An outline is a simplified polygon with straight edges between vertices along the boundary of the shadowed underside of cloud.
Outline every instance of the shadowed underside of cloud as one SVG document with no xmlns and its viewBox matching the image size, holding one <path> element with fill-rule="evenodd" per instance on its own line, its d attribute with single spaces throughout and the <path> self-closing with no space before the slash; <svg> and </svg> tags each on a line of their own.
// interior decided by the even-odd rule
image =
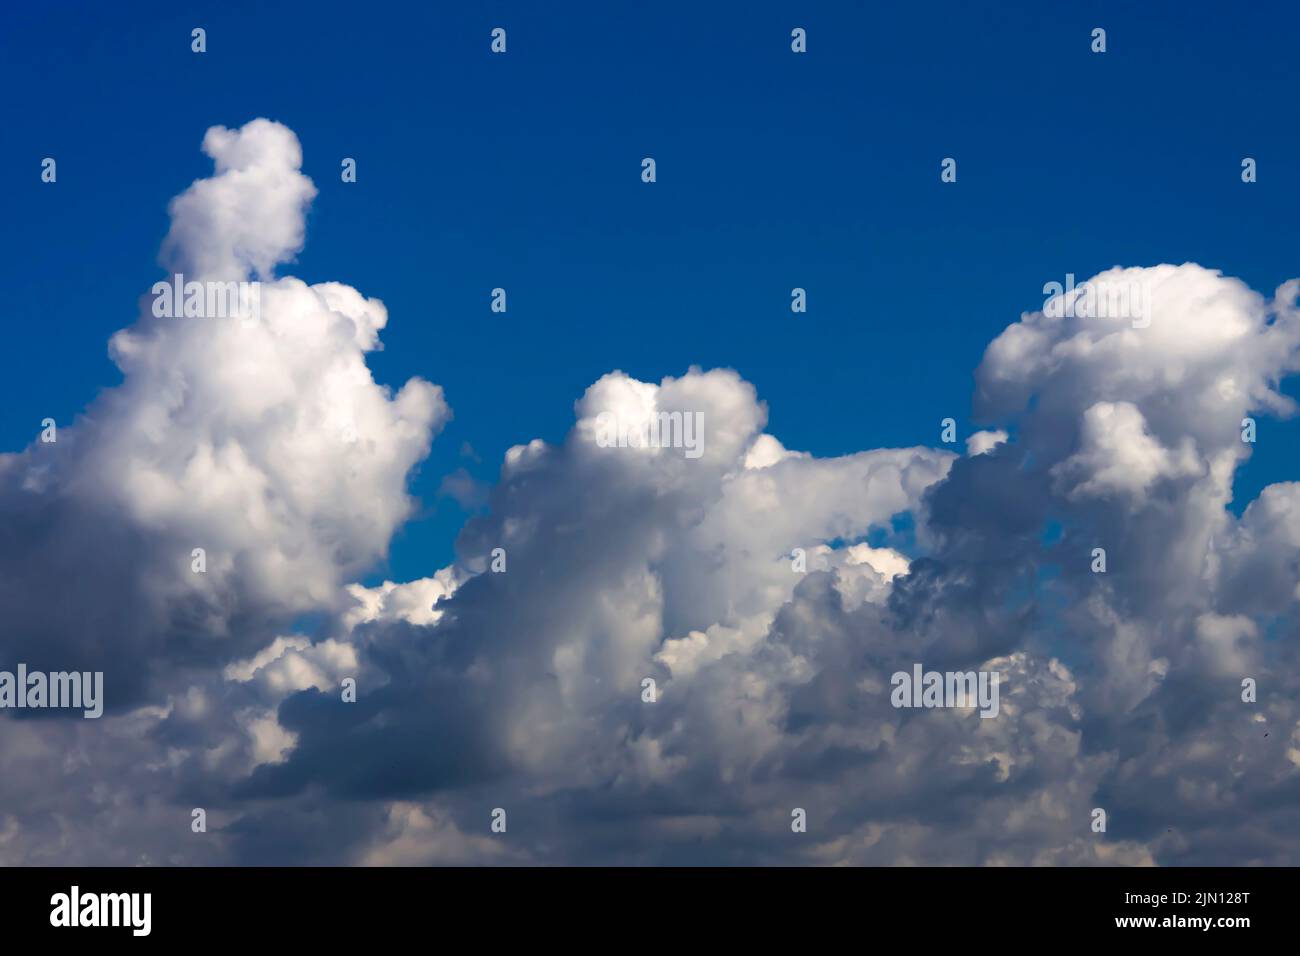
<svg viewBox="0 0 1300 956">
<path fill-rule="evenodd" d="M 438 387 L 414 379 L 395 393 L 375 383 L 364 361 L 388 319 L 383 304 L 335 282 L 311 285 L 273 273 L 301 247 L 312 188 L 293 133 L 263 119 L 204 138 L 216 170 L 173 201 L 163 261 L 199 280 L 263 280 L 260 323 L 142 317 L 112 340 L 124 384 L 100 396 L 56 441 L 0 458 L 0 655 L 45 670 L 105 670 L 108 711 L 102 720 L 0 718 L 0 863 L 555 863 L 1300 863 L 1300 669 L 1295 658 L 1300 484 L 1272 484 L 1236 518 L 1229 509 L 1235 471 L 1249 456 L 1242 419 L 1293 411 L 1277 385 L 1300 361 L 1295 282 L 1267 300 L 1238 281 L 1193 264 L 1112 270 L 1090 280 L 1093 290 L 1141 288 L 1146 321 L 1049 307 L 1023 316 L 991 343 L 977 372 L 976 413 L 991 429 L 969 437 L 965 457 L 932 448 L 876 449 L 827 460 L 788 450 L 766 430 L 766 406 L 736 371 L 695 369 L 653 385 L 613 371 L 586 390 L 564 443 L 529 442 L 509 450 L 485 511 L 461 531 L 455 564 L 418 581 L 359 586 L 412 508 L 405 484 L 449 412 Z M 894 708 L 889 678 L 920 663 L 928 670 L 1000 673 L 1000 710 Z M 698 456 L 677 447 L 618 447 L 601 436 L 609 416 L 636 432 L 676 416 L 703 425 Z M 190 807 L 208 810 L 208 833 L 190 832 Z M 311 635 L 293 627 L 308 612 L 329 622 Z M 792 809 L 806 810 L 807 833 L 792 832 Z M 506 811 L 507 832 L 491 833 L 493 809 Z M 191 549 L 202 547 L 208 571 L 192 572 Z M 1108 830 L 1093 832 L 1093 808 L 1106 809 Z M 1257 682 L 1258 701 L 1242 701 L 1243 678 Z"/>
</svg>

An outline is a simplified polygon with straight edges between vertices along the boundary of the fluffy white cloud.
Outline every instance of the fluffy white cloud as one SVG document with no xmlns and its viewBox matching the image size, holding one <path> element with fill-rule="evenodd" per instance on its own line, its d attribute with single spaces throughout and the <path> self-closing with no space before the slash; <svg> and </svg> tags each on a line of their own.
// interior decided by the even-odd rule
<svg viewBox="0 0 1300 956">
<path fill-rule="evenodd" d="M 1281 570 L 1265 597 L 1242 582 L 1247 567 L 1294 567 L 1293 485 L 1268 488 L 1239 523 L 1228 510 L 1235 467 L 1247 457 L 1238 429 L 1245 414 L 1289 410 L 1274 383 L 1295 366 L 1297 339 L 1292 287 L 1269 303 L 1237 282 L 1193 265 L 1117 272 L 1149 290 L 1149 327 L 1104 316 L 1027 316 L 992 343 L 979 372 L 981 412 L 1006 427 L 976 434 L 965 459 L 925 449 L 870 451 L 828 461 L 789 452 L 764 429 L 765 409 L 735 373 L 694 371 L 656 386 L 613 373 L 596 383 L 578 404 L 575 428 L 562 447 L 534 441 L 509 452 L 488 515 L 472 521 L 461 538 L 466 577 L 426 629 L 363 622 L 354 633 L 366 660 L 401 660 L 385 672 L 384 737 L 353 721 L 336 749 L 374 771 L 442 728 L 487 728 L 470 749 L 448 742 L 406 782 L 437 795 L 430 805 L 468 821 L 505 792 L 553 837 L 549 858 L 636 861 L 1018 863 L 1258 862 L 1291 859 L 1300 843 L 1262 844 L 1232 819 L 1294 786 L 1295 764 L 1258 747 L 1266 726 L 1296 727 L 1295 678 L 1262 647 L 1263 615 L 1293 615 L 1295 594 Z M 1002 676 L 1001 714 L 986 721 L 967 711 L 897 711 L 888 702 L 889 674 L 918 662 L 933 668 L 997 670 Z M 307 756 L 254 772 L 250 794 L 339 785 L 324 768 L 323 710 L 303 704 L 286 712 Z M 601 412 L 638 423 L 668 412 L 700 413 L 706 425 L 699 459 L 674 448 L 608 448 L 597 439 Z M 1240 700 L 1240 680 L 1265 674 L 1273 689 L 1259 708 Z M 809 809 L 810 840 L 790 843 L 789 807 Z M 476 574 L 494 546 L 509 550 L 508 574 Z M 914 541 L 890 534 L 898 512 L 912 517 Z M 1109 811 L 1112 833 L 1091 833 L 1093 807 Z M 450 709 L 420 706 L 423 696 L 460 694 Z M 1107 574 L 1091 573 L 1092 548 L 1108 549 Z M 641 701 L 644 678 L 656 680 L 656 702 Z M 803 548 L 807 573 L 795 571 L 794 549 Z M 1063 527 L 1059 541 L 1043 537 L 1051 522 Z M 1212 832 L 1214 850 L 1195 849 Z"/>
<path fill-rule="evenodd" d="M 103 393 L 56 441 L 0 458 L 0 508 L 25 534 L 0 543 L 0 560 L 8 566 L 0 601 L 8 621 L 7 652 L 49 657 L 55 665 L 119 670 L 110 684 L 109 707 L 128 704 L 143 682 L 136 676 L 180 658 L 227 658 L 262 646 L 267 618 L 346 606 L 341 586 L 383 558 L 393 531 L 411 512 L 406 479 L 449 414 L 440 388 L 414 378 L 394 394 L 374 381 L 365 362 L 388 318 L 383 304 L 335 282 L 316 285 L 270 275 L 303 241 L 305 206 L 315 190 L 299 170 L 302 154 L 291 130 L 259 119 L 236 131 L 214 128 L 203 142 L 218 167 L 215 177 L 198 181 L 173 203 L 167 253 L 191 276 L 245 281 L 253 269 L 262 276 L 259 323 L 219 317 L 157 318 L 147 297 L 137 323 L 113 336 L 110 350 L 123 375 L 122 384 Z M 194 549 L 203 549 L 206 572 L 196 574 Z"/>
<path fill-rule="evenodd" d="M 1201 466 L 1192 439 L 1185 439 L 1175 452 L 1162 446 L 1148 433 L 1142 413 L 1131 403 L 1098 402 L 1085 410 L 1082 421 L 1079 450 L 1052 469 L 1058 492 L 1063 491 L 1068 498 L 1115 495 L 1139 500 L 1158 479 L 1196 476 Z"/>
<path fill-rule="evenodd" d="M 269 278 L 274 267 L 298 252 L 304 243 L 304 212 L 317 191 L 309 178 L 301 173 L 302 151 L 295 134 L 281 124 L 256 118 L 237 131 L 218 126 L 208 130 L 202 142 L 203 151 L 214 160 L 215 176 L 199 180 L 170 203 L 171 227 L 163 245 L 163 259 L 170 268 L 197 279 L 243 279 L 250 273 Z"/>
<path fill-rule="evenodd" d="M 973 433 L 966 441 L 968 454 L 975 455 L 987 453 L 1006 441 L 1009 437 L 1007 433 L 1001 430 L 981 430 Z"/>
<path fill-rule="evenodd" d="M 468 574 L 464 569 L 452 567 L 441 570 L 431 577 L 400 584 L 388 581 L 377 587 L 369 588 L 356 584 L 348 585 L 347 592 L 358 603 L 344 613 L 343 622 L 349 632 L 359 624 L 383 620 L 401 620 L 420 625 L 435 624 L 443 616 L 436 608 L 439 602 L 449 598 Z"/>
<path fill-rule="evenodd" d="M 107 713 L 100 721 L 6 721 L 0 806 L 15 808 L 19 831 L 4 850 L 12 859 L 34 861 L 194 862 L 222 851 L 219 838 L 179 858 L 174 840 L 159 840 L 175 810 L 158 804 L 187 789 L 208 793 L 214 830 L 234 818 L 216 805 L 221 784 L 284 756 L 295 740 L 274 719 L 281 699 L 305 687 L 324 687 L 357 664 L 350 645 L 280 636 L 303 611 L 333 614 L 355 606 L 343 587 L 385 555 L 392 532 L 411 513 L 406 478 L 450 413 L 438 387 L 414 378 L 395 393 L 374 381 L 365 363 L 388 319 L 383 303 L 337 283 L 309 284 L 272 273 L 302 246 L 306 206 L 316 191 L 300 170 L 301 150 L 291 130 L 259 119 L 238 130 L 212 129 L 203 142 L 217 169 L 175 200 L 163 260 L 190 280 L 261 280 L 259 323 L 220 316 L 159 318 L 145 295 L 137 322 L 113 336 L 110 347 L 124 381 L 100 395 L 76 422 L 59 428 L 58 441 L 0 457 L 0 521 L 13 532 L 0 539 L 0 657 L 49 670 L 103 670 Z M 53 837 L 72 819 L 102 835 Z M 203 549 L 206 570 L 198 574 L 194 549 Z M 223 665 L 251 657 L 245 671 Z"/>
</svg>

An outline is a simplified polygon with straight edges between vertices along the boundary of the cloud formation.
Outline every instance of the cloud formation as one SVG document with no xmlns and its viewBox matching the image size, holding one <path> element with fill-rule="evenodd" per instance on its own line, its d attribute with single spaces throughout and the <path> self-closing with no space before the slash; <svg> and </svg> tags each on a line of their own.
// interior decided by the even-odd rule
<svg viewBox="0 0 1300 956">
<path fill-rule="evenodd" d="M 1146 321 L 1051 308 L 1025 314 L 991 343 L 976 373 L 976 431 L 962 454 L 921 446 L 824 458 L 789 450 L 767 430 L 767 408 L 737 371 L 692 369 L 654 384 L 612 371 L 586 389 L 563 442 L 526 441 L 507 452 L 485 510 L 461 531 L 455 564 L 415 581 L 360 585 L 412 508 L 405 483 L 449 413 L 438 387 L 414 378 L 394 394 L 375 383 L 364 362 L 388 320 L 383 304 L 339 283 L 308 284 L 272 273 L 301 247 L 312 188 L 291 131 L 259 119 L 236 131 L 212 129 L 203 142 L 217 169 L 173 201 L 163 261 L 198 278 L 263 280 L 261 323 L 142 316 L 111 343 L 124 377 L 57 440 L 0 459 L 2 655 L 51 669 L 106 669 L 110 712 L 102 721 L 0 719 L 0 862 L 470 863 L 1275 864 L 1300 862 L 1300 670 L 1295 659 L 1300 483 L 1270 485 L 1235 518 L 1232 479 L 1250 454 L 1242 419 L 1294 411 L 1277 386 L 1300 362 L 1298 282 L 1267 299 L 1236 280 L 1193 264 L 1112 270 L 1088 281 L 1095 293 L 1141 288 Z M 982 720 L 974 708 L 898 710 L 890 702 L 890 674 L 919 665 L 938 671 L 990 670 L 1001 674 L 999 715 Z M 620 447 L 601 440 L 603 415 L 637 429 L 699 416 L 699 455 L 679 445 Z M 189 833 L 192 806 L 209 809 L 209 833 Z M 207 573 L 191 571 L 191 548 L 206 548 Z M 495 808 L 509 818 L 505 834 L 488 829 Z M 1093 832 L 1094 807 L 1107 810 L 1108 831 Z M 294 625 L 310 612 L 326 623 L 310 632 Z M 807 832 L 791 829 L 794 809 L 806 811 Z M 1242 701 L 1244 678 L 1258 686 L 1256 702 Z M 339 692 L 345 678 L 356 679 L 355 703 Z"/>
<path fill-rule="evenodd" d="M 247 280 L 260 275 L 260 323 L 220 317 L 157 318 L 146 295 L 136 323 L 114 335 L 109 347 L 124 381 L 101 395 L 51 443 L 36 442 L 22 452 L 0 456 L 0 549 L 0 656 L 35 668 L 104 671 L 111 715 L 148 704 L 172 715 L 146 725 L 152 734 L 184 721 L 182 699 L 195 703 L 195 732 L 221 734 L 238 719 L 204 697 L 226 663 L 265 649 L 298 614 L 348 609 L 344 586 L 385 555 L 390 536 L 412 511 L 405 481 L 450 413 L 438 386 L 413 378 L 394 394 L 374 381 L 365 363 L 388 319 L 383 303 L 336 282 L 312 285 L 270 273 L 300 248 L 312 184 L 299 170 L 302 154 L 291 130 L 257 119 L 239 130 L 211 129 L 203 144 L 216 163 L 216 176 L 197 182 L 173 202 L 164 259 L 188 280 Z M 42 735 L 30 721 L 6 720 L 6 745 L 20 748 L 0 789 L 0 811 L 42 805 L 21 795 L 62 788 L 59 763 L 26 765 L 55 746 L 100 750 L 95 740 L 116 730 L 62 727 L 53 719 Z M 155 739 L 130 757 L 145 766 L 210 759 Z M 82 810 L 68 809 L 66 826 L 87 822 Z M 195 549 L 202 549 L 206 572 L 196 573 Z M 121 718 L 138 726 L 142 710 Z"/>
</svg>

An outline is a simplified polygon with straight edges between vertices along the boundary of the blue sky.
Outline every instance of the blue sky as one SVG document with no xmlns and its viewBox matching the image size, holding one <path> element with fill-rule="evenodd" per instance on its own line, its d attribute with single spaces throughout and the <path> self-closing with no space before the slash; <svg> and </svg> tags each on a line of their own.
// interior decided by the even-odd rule
<svg viewBox="0 0 1300 956">
<path fill-rule="evenodd" d="M 378 380 L 396 385 L 417 374 L 443 386 L 455 415 L 412 486 L 425 509 L 394 541 L 387 575 L 406 580 L 446 563 L 465 513 L 437 492 L 442 477 L 460 466 L 491 482 L 506 448 L 533 438 L 562 439 L 585 386 L 614 368 L 651 382 L 694 365 L 735 367 L 772 410 L 770 429 L 789 447 L 827 456 L 868 448 L 938 443 L 938 420 L 952 414 L 968 434 L 974 369 L 987 343 L 1024 311 L 1041 307 L 1043 283 L 1123 265 L 1194 261 L 1239 277 L 1264 294 L 1297 272 L 1291 235 L 1300 205 L 1293 91 L 1300 87 L 1295 8 L 1198 3 L 969 5 L 941 13 L 916 3 L 464 4 L 314 4 L 309 15 L 272 3 L 110 5 L 73 3 L 6 8 L 0 23 L 0 84 L 8 147 L 0 152 L 7 228 L 0 232 L 8 299 L 0 448 L 23 448 L 47 415 L 66 423 L 118 375 L 105 352 L 108 335 L 133 321 L 137 300 L 163 272 L 156 262 L 169 199 L 211 169 L 197 147 L 207 127 L 269 117 L 296 131 L 317 188 L 304 251 L 283 273 L 347 282 L 390 307 L 385 351 L 370 358 Z M 1294 424 L 1264 420 L 1254 458 L 1240 476 L 1238 503 L 1298 471 Z M 508 55 L 489 54 L 489 30 L 508 29 Z M 38 181 L 42 157 L 58 159 L 57 187 Z M 808 289 L 808 314 L 789 312 L 791 287 Z M 809 54 L 790 53 L 792 27 L 808 29 Z M 492 287 L 508 289 L 509 313 L 488 311 Z M 358 183 L 339 182 L 341 157 L 358 159 Z M 1258 159 L 1259 182 L 1240 182 L 1241 157 Z M 939 161 L 958 159 L 958 183 L 940 183 Z M 189 30 L 207 29 L 208 53 L 190 53 Z M 1092 27 L 1108 30 L 1108 53 L 1089 52 Z M 640 182 L 641 157 L 657 159 L 658 183 Z"/>
</svg>

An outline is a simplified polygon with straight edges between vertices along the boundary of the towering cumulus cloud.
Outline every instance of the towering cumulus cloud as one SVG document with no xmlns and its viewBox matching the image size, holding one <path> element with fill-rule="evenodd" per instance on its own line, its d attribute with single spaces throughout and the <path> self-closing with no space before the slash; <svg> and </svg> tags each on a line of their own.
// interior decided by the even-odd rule
<svg viewBox="0 0 1300 956">
<path fill-rule="evenodd" d="M 279 124 L 257 119 L 238 130 L 211 128 L 202 143 L 217 168 L 174 200 L 163 257 L 170 274 L 204 284 L 261 279 L 259 321 L 220 315 L 157 317 L 152 296 L 143 296 L 139 320 L 113 337 L 110 351 L 124 378 L 49 442 L 0 459 L 0 659 L 50 671 L 103 671 L 110 716 L 147 704 L 160 708 L 95 727 L 71 727 L 64 721 L 5 720 L 0 742 L 0 811 L 19 829 L 0 849 L 27 846 L 26 828 L 116 826 L 115 810 L 90 799 L 96 785 L 125 804 L 156 795 L 153 782 L 140 794 L 115 776 L 117 752 L 103 738 L 153 733 L 122 764 L 166 768 L 172 760 L 217 763 L 228 742 L 201 739 L 235 719 L 204 699 L 203 681 L 229 661 L 262 651 L 298 612 L 345 609 L 344 584 L 385 554 L 390 535 L 411 511 L 405 481 L 449 413 L 439 388 L 415 378 L 394 394 L 374 382 L 365 362 L 388 318 L 383 304 L 337 282 L 313 285 L 272 273 L 303 244 L 305 211 L 316 190 L 300 170 L 301 151 L 295 134 Z M 121 855 L 128 860 L 176 840 L 147 830 L 126 839 Z M 179 749 L 165 735 L 187 722 Z M 130 732 L 117 725 L 126 720 L 147 721 Z"/>
<path fill-rule="evenodd" d="M 387 321 L 383 305 L 344 286 L 274 277 L 303 241 L 303 210 L 314 194 L 292 132 L 262 120 L 204 138 L 217 171 L 174 200 L 163 262 L 201 281 L 262 280 L 260 322 L 143 316 L 112 341 L 125 380 L 50 444 L 5 457 L 0 475 L 3 657 L 50 670 L 106 670 L 107 715 L 100 721 L 0 719 L 0 862 L 467 863 L 1300 863 L 1300 661 L 1296 661 L 1300 484 L 1272 485 L 1234 517 L 1233 479 L 1251 451 L 1242 420 L 1293 412 L 1277 385 L 1300 364 L 1295 282 L 1270 299 L 1196 264 L 1113 270 L 1091 279 L 1088 306 L 1028 313 L 994 339 L 977 371 L 976 414 L 988 429 L 968 437 L 965 456 L 925 447 L 868 450 L 829 460 L 785 448 L 766 428 L 766 406 L 736 371 L 692 369 L 654 385 L 614 371 L 587 388 L 563 443 L 525 442 L 508 451 L 486 510 L 462 529 L 455 563 L 417 581 L 359 585 L 410 510 L 405 481 L 448 413 L 437 387 L 414 379 L 393 396 L 373 382 L 363 359 Z M 998 707 L 896 707 L 890 676 L 919 666 L 938 673 L 997 672 Z M 1139 289 L 1140 321 L 1096 307 Z M 308 634 L 292 625 L 307 610 L 328 623 Z M 190 833 L 190 807 L 208 810 L 208 832 Z M 207 572 L 192 571 L 192 548 L 205 548 Z"/>
</svg>

